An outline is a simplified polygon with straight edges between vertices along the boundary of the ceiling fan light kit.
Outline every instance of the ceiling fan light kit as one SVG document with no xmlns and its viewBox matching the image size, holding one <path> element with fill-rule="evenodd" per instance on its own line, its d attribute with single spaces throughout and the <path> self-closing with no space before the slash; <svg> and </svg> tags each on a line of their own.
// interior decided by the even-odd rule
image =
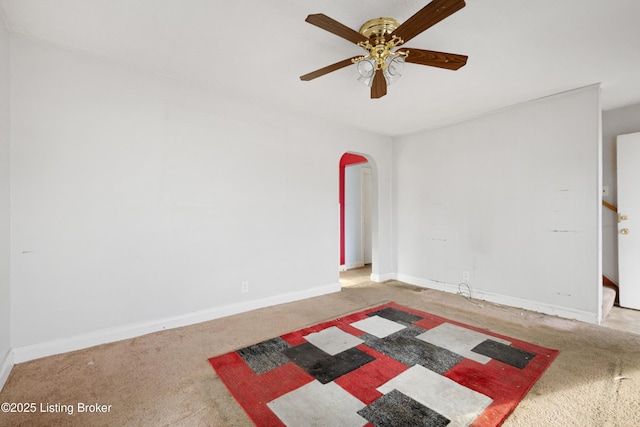
<svg viewBox="0 0 640 427">
<path fill-rule="evenodd" d="M 372 19 L 364 23 L 358 32 L 322 14 L 309 15 L 306 21 L 358 45 L 367 51 L 367 55 L 352 57 L 299 77 L 304 81 L 308 81 L 355 63 L 359 75 L 358 80 L 371 88 L 371 99 L 380 98 L 387 94 L 387 86 L 399 80 L 405 62 L 437 67 L 455 71 L 466 64 L 467 56 L 426 50 L 400 47 L 407 41 L 464 7 L 464 0 L 434 0 L 400 25 L 394 18 L 384 17 Z"/>
<path fill-rule="evenodd" d="M 369 52 L 368 56 L 363 56 L 353 59 L 352 62 L 358 64 L 357 70 L 361 76 L 357 79 L 371 88 L 376 71 L 382 70 L 387 85 L 391 84 L 397 80 L 401 75 L 402 67 L 409 52 L 407 51 L 392 51 L 398 46 L 403 44 L 403 40 L 397 36 L 393 36 L 388 42 L 387 39 L 399 25 L 395 19 L 391 18 L 377 18 L 366 22 L 360 29 L 360 34 L 367 38 L 366 42 L 360 42 L 357 44 Z"/>
</svg>

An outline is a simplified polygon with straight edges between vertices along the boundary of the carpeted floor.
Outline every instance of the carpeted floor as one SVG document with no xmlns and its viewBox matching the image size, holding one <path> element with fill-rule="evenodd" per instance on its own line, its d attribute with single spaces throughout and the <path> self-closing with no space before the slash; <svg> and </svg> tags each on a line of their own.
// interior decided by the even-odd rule
<svg viewBox="0 0 640 427">
<path fill-rule="evenodd" d="M 640 336 L 582 323 L 486 303 L 474 305 L 461 296 L 417 288 L 396 282 L 382 284 L 368 283 L 345 288 L 341 292 L 297 302 L 275 306 L 212 321 L 16 365 L 0 395 L 0 402 L 33 402 L 55 410 L 30 414 L 0 413 L 0 426 L 147 426 L 248 426 L 252 423 L 211 368 L 208 359 L 280 335 L 390 301 L 503 335 L 561 351 L 559 355 L 505 422 L 503 426 L 640 426 Z M 55 412 L 61 405 L 76 405 L 80 403 L 111 405 L 107 413 Z"/>
</svg>

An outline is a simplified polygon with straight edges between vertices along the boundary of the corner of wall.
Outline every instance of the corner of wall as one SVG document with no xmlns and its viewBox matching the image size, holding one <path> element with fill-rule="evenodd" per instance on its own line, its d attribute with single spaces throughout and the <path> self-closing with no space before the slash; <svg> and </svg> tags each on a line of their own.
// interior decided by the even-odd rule
<svg viewBox="0 0 640 427">
<path fill-rule="evenodd" d="M 2 360 L 0 360 L 0 391 L 2 390 L 9 376 L 14 365 L 13 351 L 9 350 Z"/>
</svg>

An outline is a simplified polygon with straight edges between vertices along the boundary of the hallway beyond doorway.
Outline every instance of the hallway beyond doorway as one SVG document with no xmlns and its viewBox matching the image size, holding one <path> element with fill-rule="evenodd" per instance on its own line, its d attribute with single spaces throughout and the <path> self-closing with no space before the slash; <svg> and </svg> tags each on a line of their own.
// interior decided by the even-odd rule
<svg viewBox="0 0 640 427">
<path fill-rule="evenodd" d="M 340 271 L 340 283 L 342 287 L 346 287 L 358 285 L 363 284 L 370 282 L 371 270 L 371 264 L 366 264 L 365 266 L 344 271 Z"/>
</svg>

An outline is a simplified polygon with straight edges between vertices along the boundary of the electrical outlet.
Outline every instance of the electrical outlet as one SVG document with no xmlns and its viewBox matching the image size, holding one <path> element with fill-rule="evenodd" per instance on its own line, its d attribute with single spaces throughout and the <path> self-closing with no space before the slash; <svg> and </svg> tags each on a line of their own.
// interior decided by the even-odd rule
<svg viewBox="0 0 640 427">
<path fill-rule="evenodd" d="M 249 288 L 249 282 L 247 281 L 243 281 L 241 285 L 241 291 L 244 293 L 248 292 Z"/>
<path fill-rule="evenodd" d="M 468 281 L 470 277 L 469 271 L 463 271 L 463 280 Z"/>
</svg>

